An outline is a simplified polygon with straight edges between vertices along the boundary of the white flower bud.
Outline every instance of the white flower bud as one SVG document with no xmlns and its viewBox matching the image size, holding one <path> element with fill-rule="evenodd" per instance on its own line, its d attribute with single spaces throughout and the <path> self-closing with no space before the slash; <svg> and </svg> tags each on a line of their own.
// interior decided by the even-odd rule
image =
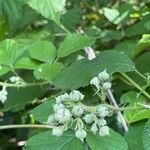
<svg viewBox="0 0 150 150">
<path fill-rule="evenodd" d="M 108 126 L 104 126 L 99 129 L 99 134 L 101 137 L 105 136 L 109 136 L 110 135 L 109 131 L 109 127 Z"/>
<path fill-rule="evenodd" d="M 79 101 L 83 100 L 84 98 L 84 96 L 80 91 L 74 90 L 69 94 L 70 100 L 78 102 Z"/>
<path fill-rule="evenodd" d="M 20 84 L 21 78 L 16 76 L 15 76 L 13 76 L 9 78 L 10 82 L 18 84 L 19 82 Z"/>
<path fill-rule="evenodd" d="M 99 117 L 103 117 L 103 118 L 109 115 L 109 111 L 108 108 L 102 105 L 101 105 L 99 106 L 98 106 L 97 110 L 97 114 Z"/>
<path fill-rule="evenodd" d="M 47 122 L 46 123 L 50 125 L 54 125 L 56 122 L 54 115 L 50 115 L 48 118 Z"/>
<path fill-rule="evenodd" d="M 100 84 L 99 86 L 100 82 L 100 81 L 98 77 L 94 77 L 90 82 L 90 84 L 95 86 L 99 91 L 100 88 Z"/>
<path fill-rule="evenodd" d="M 98 121 L 98 126 L 101 127 L 106 125 L 107 123 L 105 119 L 101 119 L 99 120 Z"/>
<path fill-rule="evenodd" d="M 83 115 L 84 111 L 84 110 L 81 106 L 77 105 L 79 106 L 74 106 L 72 110 L 72 114 L 77 117 L 81 117 Z"/>
<path fill-rule="evenodd" d="M 91 128 L 91 130 L 95 135 L 98 130 L 97 123 L 94 123 Z"/>
<path fill-rule="evenodd" d="M 56 136 L 57 137 L 61 136 L 63 134 L 63 130 L 62 127 L 54 127 L 52 130 L 52 135 Z"/>
<path fill-rule="evenodd" d="M 104 70 L 104 71 L 98 74 L 98 78 L 101 79 L 99 80 L 103 82 L 109 79 L 110 77 L 106 70 Z"/>
<path fill-rule="evenodd" d="M 64 105 L 60 103 L 61 104 L 56 104 L 53 106 L 54 110 L 54 112 L 58 111 L 59 110 L 65 109 L 65 106 Z"/>
<path fill-rule="evenodd" d="M 3 104 L 7 99 L 7 96 L 8 92 L 6 91 L 6 87 L 4 86 L 2 90 L 0 92 L 0 100 Z"/>
<path fill-rule="evenodd" d="M 93 123 L 94 120 L 96 116 L 93 114 L 88 114 L 86 115 L 85 115 L 84 119 L 87 124 L 89 124 Z"/>
<path fill-rule="evenodd" d="M 56 103 L 58 103 L 58 104 L 63 102 L 64 101 L 70 100 L 69 99 L 69 95 L 66 93 L 57 97 L 56 98 Z"/>
<path fill-rule="evenodd" d="M 7 100 L 7 96 L 3 95 L 0 95 L 0 101 L 3 103 Z"/>
<path fill-rule="evenodd" d="M 84 139 L 87 135 L 86 131 L 83 129 L 78 129 L 77 131 L 76 129 L 75 136 L 81 140 L 83 142 Z"/>
<path fill-rule="evenodd" d="M 69 110 L 67 109 L 60 109 L 62 110 L 57 110 L 59 111 L 55 112 L 54 116 L 56 121 L 57 121 L 61 124 L 64 124 L 70 121 L 72 116 Z"/>
<path fill-rule="evenodd" d="M 110 82 L 104 82 L 102 86 L 102 87 L 105 91 L 109 90 L 112 86 Z"/>
</svg>

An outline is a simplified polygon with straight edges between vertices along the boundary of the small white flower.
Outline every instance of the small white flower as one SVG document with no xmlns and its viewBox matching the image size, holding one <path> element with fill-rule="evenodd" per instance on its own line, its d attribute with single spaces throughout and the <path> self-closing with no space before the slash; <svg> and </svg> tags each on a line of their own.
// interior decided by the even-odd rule
<svg viewBox="0 0 150 150">
<path fill-rule="evenodd" d="M 80 101 L 84 99 L 84 95 L 79 91 L 77 90 L 73 90 L 69 95 L 70 100 L 72 101 L 76 101 L 76 102 Z"/>
<path fill-rule="evenodd" d="M 8 92 L 6 91 L 6 87 L 4 86 L 2 90 L 0 92 L 0 100 L 3 104 L 7 99 L 7 96 Z"/>
<path fill-rule="evenodd" d="M 57 110 L 59 111 L 55 112 L 54 116 L 56 121 L 57 121 L 61 124 L 64 124 L 70 121 L 72 116 L 69 110 L 67 109 L 60 109 L 62 110 Z"/>
<path fill-rule="evenodd" d="M 87 135 L 86 131 L 83 129 L 77 129 L 75 133 L 75 136 L 81 140 L 83 143 L 83 141 Z"/>
<path fill-rule="evenodd" d="M 81 117 L 84 113 L 84 109 L 80 106 L 74 106 L 72 110 L 72 114 L 77 117 Z"/>
<path fill-rule="evenodd" d="M 12 83 L 19 84 L 21 82 L 21 78 L 16 76 L 13 76 L 9 78 L 10 82 Z"/>
<path fill-rule="evenodd" d="M 59 103 L 60 104 L 56 104 L 53 106 L 54 112 L 58 112 L 56 111 L 61 110 L 63 109 L 64 111 L 65 107 L 63 104 Z"/>
<path fill-rule="evenodd" d="M 57 97 L 56 98 L 56 103 L 58 103 L 58 104 L 63 102 L 64 101 L 70 100 L 69 99 L 69 94 L 66 93 Z"/>
<path fill-rule="evenodd" d="M 102 87 L 105 91 L 109 90 L 112 86 L 110 82 L 104 82 L 102 86 Z"/>
<path fill-rule="evenodd" d="M 98 77 L 94 77 L 90 82 L 90 84 L 95 86 L 99 91 L 100 88 L 100 84 L 99 86 L 100 82 L 100 81 Z"/>
<path fill-rule="evenodd" d="M 91 130 L 94 134 L 96 134 L 98 130 L 97 123 L 96 122 L 92 125 Z"/>
<path fill-rule="evenodd" d="M 46 123 L 50 125 L 54 125 L 56 122 L 54 115 L 50 115 L 48 118 L 47 122 Z"/>
<path fill-rule="evenodd" d="M 94 120 L 96 116 L 93 114 L 88 114 L 86 115 L 85 115 L 84 119 L 87 124 L 89 124 L 93 123 Z"/>
<path fill-rule="evenodd" d="M 99 120 L 98 121 L 98 126 L 101 127 L 106 125 L 107 123 L 105 119 L 101 119 Z"/>
<path fill-rule="evenodd" d="M 0 101 L 3 103 L 7 100 L 7 96 L 3 95 L 0 95 Z"/>
<path fill-rule="evenodd" d="M 108 108 L 102 105 L 101 105 L 99 106 L 98 106 L 97 110 L 97 114 L 99 117 L 103 117 L 103 118 L 109 115 L 109 111 Z"/>
<path fill-rule="evenodd" d="M 52 130 L 52 135 L 56 136 L 57 137 L 61 136 L 63 134 L 63 130 L 62 127 L 54 127 Z"/>
<path fill-rule="evenodd" d="M 109 127 L 108 126 L 104 126 L 99 129 L 99 134 L 101 137 L 105 136 L 109 136 L 110 135 L 109 131 Z"/>
<path fill-rule="evenodd" d="M 98 78 L 101 79 L 99 80 L 103 82 L 109 79 L 110 77 L 111 76 L 107 73 L 106 68 L 104 71 L 98 74 Z"/>
</svg>

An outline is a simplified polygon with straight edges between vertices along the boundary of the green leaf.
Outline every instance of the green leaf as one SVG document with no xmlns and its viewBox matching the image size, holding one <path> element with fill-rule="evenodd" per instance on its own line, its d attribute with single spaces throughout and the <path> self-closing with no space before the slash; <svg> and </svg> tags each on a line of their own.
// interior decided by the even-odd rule
<svg viewBox="0 0 150 150">
<path fill-rule="evenodd" d="M 129 130 L 125 135 L 125 137 L 124 137 L 127 142 L 128 146 L 128 150 L 144 150 L 143 146 L 142 137 L 143 132 L 145 124 L 145 120 L 144 122 L 139 122 L 135 124 L 132 125 L 129 129 Z"/>
<path fill-rule="evenodd" d="M 146 98 L 142 95 L 139 95 L 138 97 L 138 93 L 133 91 L 129 91 L 131 92 L 128 92 L 122 95 L 120 100 L 121 102 L 121 103 L 125 104 L 137 102 L 146 102 Z"/>
<path fill-rule="evenodd" d="M 136 67 L 140 72 L 145 73 L 150 73 L 149 61 L 150 59 L 150 52 L 145 52 L 144 54 L 139 56 L 136 61 L 136 63 L 135 61 Z"/>
<path fill-rule="evenodd" d="M 149 150 L 150 148 L 150 121 L 149 119 L 145 126 L 143 134 L 143 138 L 144 150 Z"/>
<path fill-rule="evenodd" d="M 11 68 L 3 66 L 0 65 L 0 76 L 1 76 L 7 73 L 8 71 L 9 73 L 9 69 Z"/>
<path fill-rule="evenodd" d="M 136 46 L 137 42 L 136 40 L 125 40 L 123 41 L 118 43 L 113 49 L 114 50 L 118 51 L 123 52 L 131 58 L 134 58 L 135 57 L 137 52 L 134 50 Z"/>
<path fill-rule="evenodd" d="M 13 34 L 21 30 L 31 23 L 32 23 L 35 18 L 37 18 L 37 14 L 32 9 L 28 7 L 25 7 L 23 2 L 21 1 L 23 0 L 2 0 L 2 4 L 1 4 L 3 9 L 2 9 L 4 14 L 8 17 L 7 18 L 9 24 L 9 28 L 10 32 L 8 33 L 10 36 L 15 35 Z"/>
<path fill-rule="evenodd" d="M 53 80 L 56 76 L 63 68 L 63 64 L 61 63 L 56 63 L 50 64 L 44 63 L 46 64 L 42 64 L 38 66 L 34 72 L 34 76 L 38 79 L 42 79 L 46 80 L 50 82 L 54 81 Z"/>
<path fill-rule="evenodd" d="M 68 67 L 67 67 L 58 75 L 54 81 L 54 85 L 62 89 L 73 89 L 88 85 L 90 81 L 93 77 L 99 75 L 97 74 L 105 69 L 111 74 L 112 74 L 115 72 L 122 72 L 133 71 L 134 69 L 134 63 L 124 54 L 119 52 L 113 51 L 106 51 L 99 54 L 96 59 L 90 61 L 86 59 L 85 59 L 78 61 L 77 61 Z"/>
<path fill-rule="evenodd" d="M 89 133 L 87 136 L 87 142 L 91 149 L 92 150 L 128 150 L 128 147 L 126 142 L 122 136 L 118 133 L 114 131 L 111 128 L 110 132 L 110 136 L 100 137 L 98 134 L 96 135 L 92 133 Z"/>
<path fill-rule="evenodd" d="M 149 118 L 150 118 L 150 110 L 143 107 L 144 106 L 139 105 L 139 103 L 144 104 L 144 105 L 148 103 L 146 103 L 147 99 L 145 97 L 141 96 L 140 95 L 138 99 L 137 97 L 137 93 L 135 92 L 129 92 L 125 94 L 121 97 L 121 101 L 128 102 L 129 102 L 129 105 L 127 106 L 134 108 L 140 108 L 136 110 L 125 110 L 124 113 L 124 117 L 127 122 L 128 123 L 132 123 L 142 120 Z"/>
<path fill-rule="evenodd" d="M 107 19 L 111 22 L 117 25 L 121 23 L 126 20 L 129 16 L 133 9 L 132 10 L 132 5 L 128 4 L 124 4 L 120 5 L 117 9 L 113 8 L 103 8 L 104 14 Z"/>
<path fill-rule="evenodd" d="M 43 88 L 36 86 L 38 87 L 27 87 L 18 89 L 14 88 L 8 88 L 8 97 L 5 103 L 4 102 L 4 106 L 3 111 L 14 110 L 18 110 L 23 109 L 26 104 L 32 101 L 36 98 L 37 98 L 41 95 L 44 90 L 45 89 L 41 89 Z"/>
<path fill-rule="evenodd" d="M 103 11 L 105 16 L 110 22 L 114 22 L 114 21 L 119 15 L 119 11 L 116 9 L 107 8 L 103 8 Z"/>
<path fill-rule="evenodd" d="M 34 70 L 36 68 L 38 68 L 36 67 L 40 64 L 35 61 L 27 57 L 23 57 L 18 60 L 16 62 L 14 66 L 15 69 L 23 69 Z"/>
<path fill-rule="evenodd" d="M 60 24 L 60 16 L 63 12 L 64 13 L 65 8 L 66 0 L 54 0 L 56 1 L 52 0 L 43 0 L 41 4 L 41 1 L 37 0 L 25 0 L 25 4 L 26 2 L 27 4 L 38 12 L 46 18 L 47 18 L 54 21 L 58 24 Z"/>
<path fill-rule="evenodd" d="M 142 20 L 135 24 L 127 28 L 125 31 L 126 36 L 133 36 L 143 34 L 149 33 L 150 29 L 150 21 L 149 17 L 150 19 L 150 14 L 147 15 L 142 18 Z"/>
<path fill-rule="evenodd" d="M 143 52 L 144 50 L 149 49 L 150 45 L 150 34 L 143 34 L 141 39 L 140 39 L 138 43 L 134 49 L 135 53 L 135 55 L 137 55 Z"/>
<path fill-rule="evenodd" d="M 61 44 L 58 50 L 58 54 L 56 54 L 60 57 L 64 57 L 72 53 L 84 48 L 84 47 L 89 46 L 93 44 L 94 44 L 94 38 L 89 37 L 85 35 L 75 34 L 69 34 Z"/>
<path fill-rule="evenodd" d="M 100 33 L 100 37 L 98 38 L 100 38 L 102 42 L 108 42 L 112 40 L 120 40 L 122 37 L 122 33 L 120 31 L 112 30 L 105 30 Z"/>
<path fill-rule="evenodd" d="M 56 56 L 56 49 L 55 47 L 51 42 L 47 41 L 38 41 L 34 43 L 27 49 L 29 49 L 29 53 L 30 57 L 40 61 L 49 63 L 53 62 Z"/>
<path fill-rule="evenodd" d="M 126 120 L 128 123 L 132 123 L 142 120 L 149 118 L 150 118 L 150 110 L 148 109 L 146 109 L 142 106 L 138 104 L 140 103 L 145 105 L 146 103 L 147 105 L 147 99 L 143 96 L 142 95 L 138 96 L 138 93 L 132 91 L 128 92 L 122 95 L 121 100 L 119 100 L 123 103 L 128 104 L 128 107 L 136 108 L 140 108 L 136 110 L 125 110 L 124 112 L 124 116 Z"/>
<path fill-rule="evenodd" d="M 42 122 L 40 123 L 46 122 L 49 116 L 53 111 L 53 108 L 54 102 L 51 98 L 50 100 L 47 100 L 35 108 L 31 111 L 31 115 L 32 113 L 33 115 L 37 121 Z"/>
<path fill-rule="evenodd" d="M 64 25 L 66 27 L 71 30 L 73 30 L 77 27 L 75 26 L 80 23 L 81 17 L 81 9 L 77 7 L 70 9 L 69 11 L 62 16 L 62 22 Z"/>
<path fill-rule="evenodd" d="M 8 39 L 7 40 L 0 42 L 0 64 L 9 65 L 13 65 L 15 62 L 19 54 L 18 53 L 18 46 L 17 44 L 14 40 Z"/>
<path fill-rule="evenodd" d="M 53 137 L 50 131 L 44 131 L 46 132 L 42 132 L 36 135 L 35 135 L 29 139 L 28 140 L 26 144 L 26 148 L 30 150 L 60 150 L 83 150 L 83 144 L 80 140 L 75 137 L 73 133 L 69 132 L 64 133 L 61 137 L 58 138 L 54 136 Z"/>
</svg>

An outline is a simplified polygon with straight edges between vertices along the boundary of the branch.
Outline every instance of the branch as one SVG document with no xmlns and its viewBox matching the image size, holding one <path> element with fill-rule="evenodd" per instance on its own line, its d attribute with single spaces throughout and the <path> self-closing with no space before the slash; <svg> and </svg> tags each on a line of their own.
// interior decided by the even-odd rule
<svg viewBox="0 0 150 150">
<path fill-rule="evenodd" d="M 0 126 L 0 130 L 10 129 L 21 128 L 45 128 L 50 129 L 53 127 L 49 125 L 45 125 L 31 124 L 17 124 L 15 125 L 4 125 Z"/>
<path fill-rule="evenodd" d="M 36 86 L 40 86 L 49 84 L 49 82 L 43 82 L 29 83 L 24 83 L 24 82 L 20 84 L 15 84 L 4 82 L 0 82 L 0 86 L 11 87 L 17 88 L 22 87 L 27 87 Z"/>
</svg>

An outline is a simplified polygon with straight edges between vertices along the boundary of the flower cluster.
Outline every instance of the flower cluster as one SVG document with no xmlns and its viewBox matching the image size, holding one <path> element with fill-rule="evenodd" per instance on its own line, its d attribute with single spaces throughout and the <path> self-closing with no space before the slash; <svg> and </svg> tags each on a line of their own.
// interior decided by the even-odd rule
<svg viewBox="0 0 150 150">
<path fill-rule="evenodd" d="M 21 78 L 17 76 L 13 76 L 9 78 L 10 82 L 16 84 L 20 84 L 21 82 Z"/>
<path fill-rule="evenodd" d="M 109 90 L 111 87 L 112 86 L 110 81 L 108 80 L 110 80 L 110 76 L 105 69 L 104 71 L 99 73 L 98 76 L 93 78 L 90 82 L 90 84 L 95 86 L 99 92 L 100 88 L 101 89 L 105 91 Z"/>
<path fill-rule="evenodd" d="M 3 86 L 2 90 L 0 92 L 0 100 L 3 104 L 7 99 L 7 95 L 8 93 L 5 86 Z"/>
<path fill-rule="evenodd" d="M 63 94 L 56 97 L 56 103 L 53 107 L 54 113 L 49 116 L 47 121 L 47 125 L 48 124 L 53 126 L 52 133 L 53 135 L 57 136 L 57 137 L 62 135 L 64 131 L 65 131 L 69 128 L 72 128 L 75 124 L 75 136 L 81 140 L 82 141 L 84 140 L 87 135 L 85 124 L 90 126 L 91 129 L 90 129 L 95 135 L 98 131 L 100 136 L 105 136 L 109 135 L 109 129 L 107 126 L 106 120 L 104 118 L 109 115 L 109 111 L 108 108 L 103 105 L 93 106 L 87 106 L 82 103 L 83 98 L 84 100 L 84 96 L 80 91 L 76 90 L 73 90 L 72 92 L 68 94 L 68 93 Z"/>
</svg>

